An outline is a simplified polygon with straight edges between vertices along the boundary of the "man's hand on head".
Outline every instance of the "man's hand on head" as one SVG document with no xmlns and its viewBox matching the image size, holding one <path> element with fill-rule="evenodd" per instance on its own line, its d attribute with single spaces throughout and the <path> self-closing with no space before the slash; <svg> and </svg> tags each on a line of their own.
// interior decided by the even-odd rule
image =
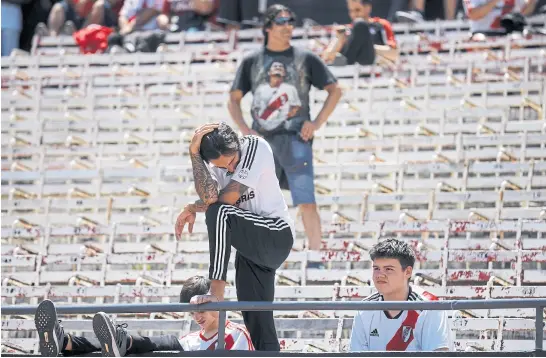
<svg viewBox="0 0 546 358">
<path fill-rule="evenodd" d="M 197 128 L 191 140 L 190 145 L 190 153 L 195 155 L 199 153 L 200 149 L 200 147 L 203 136 L 211 132 L 219 127 L 219 123 L 214 123 L 210 124 L 207 124 Z"/>
</svg>

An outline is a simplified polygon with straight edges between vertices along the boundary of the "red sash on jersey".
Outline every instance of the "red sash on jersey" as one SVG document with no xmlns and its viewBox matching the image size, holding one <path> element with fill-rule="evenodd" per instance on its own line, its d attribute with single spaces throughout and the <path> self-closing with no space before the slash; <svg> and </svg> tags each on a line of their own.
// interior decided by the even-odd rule
<svg viewBox="0 0 546 358">
<path fill-rule="evenodd" d="M 408 310 L 406 318 L 397 331 L 393 337 L 386 346 L 386 351 L 405 351 L 414 338 L 413 332 L 415 328 L 419 315 L 420 314 L 413 310 Z"/>
<path fill-rule="evenodd" d="M 265 120 L 266 120 L 270 117 L 272 113 L 279 109 L 282 106 L 288 101 L 288 96 L 285 92 L 279 96 L 279 97 L 269 104 L 260 117 L 260 119 Z"/>
<path fill-rule="evenodd" d="M 230 334 L 225 336 L 225 350 L 231 350 L 235 344 L 233 336 Z M 206 349 L 211 351 L 216 350 L 216 347 L 218 340 L 216 340 Z"/>
</svg>

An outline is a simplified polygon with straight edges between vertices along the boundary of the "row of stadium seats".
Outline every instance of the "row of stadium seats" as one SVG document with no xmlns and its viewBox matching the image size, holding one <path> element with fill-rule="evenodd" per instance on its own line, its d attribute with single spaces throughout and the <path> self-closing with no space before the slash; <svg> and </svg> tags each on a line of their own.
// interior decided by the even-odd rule
<svg viewBox="0 0 546 358">
<path fill-rule="evenodd" d="M 323 228 L 322 252 L 307 252 L 301 219 L 297 224 L 297 234 L 292 253 L 277 275 L 276 300 L 359 300 L 372 292 L 368 250 L 382 237 L 393 236 L 409 242 L 418 253 L 413 282 L 442 299 L 525 298 L 546 297 L 544 273 L 546 258 L 546 93 L 544 37 L 502 38 L 479 42 L 467 41 L 468 23 L 456 21 L 394 26 L 402 56 L 397 64 L 380 62 L 374 66 L 331 67 L 344 90 L 344 97 L 314 142 L 317 197 Z M 173 224 L 179 209 L 195 196 L 187 152 L 188 139 L 200 123 L 227 120 L 226 99 L 237 65 L 246 50 L 262 46 L 260 30 L 242 30 L 232 37 L 225 33 L 169 34 L 166 45 L 156 54 L 76 55 L 72 37 L 40 38 L 33 56 L 16 56 L 2 59 L 2 146 L 2 304 L 36 304 L 46 297 L 60 303 L 176 302 L 183 280 L 196 274 L 208 275 L 208 246 L 203 216 L 199 216 L 191 236 L 184 234 L 181 241 L 173 241 Z M 450 313 L 456 350 L 533 350 L 534 311 L 530 309 L 510 310 L 476 310 Z M 306 312 L 275 312 L 282 349 L 289 351 L 346 351 L 354 311 L 310 311 Z M 183 335 L 195 328 L 186 314 L 118 315 L 133 329 L 150 335 L 165 332 Z M 37 343 L 31 316 L 12 316 L 2 319 L 2 346 L 9 351 L 37 352 Z M 332 29 L 296 29 L 294 43 L 312 48 L 328 40 Z M 91 324 L 88 315 L 62 316 L 66 330 L 89 334 Z M 311 112 L 316 115 L 327 97 L 320 91 L 311 91 Z M 243 113 L 250 113 L 250 98 L 244 98 Z M 230 285 L 226 297 L 235 299 L 234 288 Z M 240 313 L 230 312 L 231 319 L 240 320 Z M 290 209 L 293 217 L 298 217 L 295 207 Z M 227 278 L 233 285 L 233 269 Z"/>
</svg>

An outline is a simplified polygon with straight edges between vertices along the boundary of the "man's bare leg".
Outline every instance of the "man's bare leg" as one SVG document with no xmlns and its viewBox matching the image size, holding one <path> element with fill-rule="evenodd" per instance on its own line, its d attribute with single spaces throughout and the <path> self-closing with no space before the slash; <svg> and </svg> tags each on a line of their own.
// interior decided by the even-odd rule
<svg viewBox="0 0 546 358">
<path fill-rule="evenodd" d="M 307 238 L 308 238 L 308 248 L 311 250 L 320 250 L 321 246 L 322 231 L 321 228 L 321 222 L 317 206 L 316 204 L 300 204 L 299 207 L 302 217 L 302 219 Z"/>
<path fill-rule="evenodd" d="M 61 3 L 56 3 L 53 7 L 49 15 L 48 22 L 48 27 L 52 36 L 57 36 L 59 33 L 65 21 L 64 9 Z"/>
</svg>

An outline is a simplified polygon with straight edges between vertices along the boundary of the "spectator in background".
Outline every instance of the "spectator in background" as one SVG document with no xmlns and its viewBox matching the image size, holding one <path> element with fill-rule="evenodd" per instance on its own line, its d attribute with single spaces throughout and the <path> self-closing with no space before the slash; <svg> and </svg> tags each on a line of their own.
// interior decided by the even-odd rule
<svg viewBox="0 0 546 358">
<path fill-rule="evenodd" d="M 170 24 L 170 30 L 174 32 L 185 31 L 193 32 L 194 31 L 201 31 L 205 30 L 207 21 L 209 21 L 213 16 L 218 8 L 219 0 L 164 0 L 163 14 L 159 16 L 167 18 L 160 20 L 161 23 L 165 21 Z"/>
<path fill-rule="evenodd" d="M 352 24 L 348 26 L 342 26 L 337 28 L 337 35 L 329 45 L 322 55 L 323 60 L 327 63 L 344 64 L 351 64 L 358 63 L 362 65 L 368 65 L 373 64 L 377 55 L 386 58 L 391 61 L 396 61 L 398 55 L 397 46 L 391 25 L 387 20 L 370 16 L 372 9 L 372 5 L 371 0 L 347 0 L 347 5 Z"/>
<path fill-rule="evenodd" d="M 350 341 L 350 352 L 369 351 L 449 351 L 452 347 L 447 312 L 435 310 L 428 311 L 406 310 L 408 311 L 393 310 L 389 311 L 361 311 L 357 313 L 354 319 Z M 374 302 L 381 301 L 425 301 L 438 300 L 435 296 L 409 284 L 416 258 L 414 252 L 406 242 L 391 238 L 384 240 L 373 246 L 369 253 L 372 261 L 373 277 L 373 282 L 377 292 L 367 297 L 364 301 Z"/>
<path fill-rule="evenodd" d="M 219 5 L 217 22 L 224 24 L 228 30 L 234 30 L 242 28 L 249 28 L 259 26 L 260 18 L 260 14 L 264 12 L 260 8 L 266 2 L 261 0 L 221 0 Z"/>
<path fill-rule="evenodd" d="M 31 1 L 29 0 L 1 0 L 1 57 L 9 56 L 13 50 L 19 48 L 19 44 L 20 34 L 23 26 L 22 11 L 21 6 Z"/>
<path fill-rule="evenodd" d="M 62 0 L 53 6 L 49 15 L 48 24 L 50 35 L 57 36 L 62 30 L 64 25 L 64 31 L 69 34 L 77 30 L 79 30 L 92 24 L 102 25 L 108 27 L 115 27 L 117 23 L 117 19 L 123 0 Z"/>
<path fill-rule="evenodd" d="M 291 46 L 292 33 L 294 28 L 295 16 L 289 8 L 281 5 L 272 5 L 266 12 L 263 30 L 265 37 L 265 46 L 244 58 L 238 69 L 231 90 L 228 106 L 232 118 L 244 135 L 255 134 L 263 136 L 269 143 L 273 150 L 277 175 L 282 189 L 290 189 L 293 203 L 299 207 L 309 242 L 308 247 L 313 250 L 320 250 L 322 233 L 320 219 L 315 199 L 312 141 L 315 132 L 324 125 L 341 97 L 341 91 L 335 78 L 319 57 L 307 50 Z M 311 85 L 328 92 L 328 96 L 315 120 L 310 119 L 309 93 Z M 241 100 L 247 92 L 253 92 L 252 115 L 252 129 L 245 123 L 241 109 Z"/>
<path fill-rule="evenodd" d="M 426 20 L 432 20 L 439 19 L 454 20 L 458 4 L 460 0 L 410 0 L 409 3 L 411 11 L 396 11 L 396 17 L 399 22 L 408 22 L 413 23 L 418 22 L 422 22 Z M 395 0 L 393 7 L 400 10 L 406 6 L 401 2 L 407 2 L 407 0 Z"/>
<path fill-rule="evenodd" d="M 159 16 L 163 10 L 164 0 L 125 0 L 120 12 L 118 22 L 120 36 L 126 35 L 136 31 L 157 30 L 159 29 L 164 30 L 168 30 L 168 18 Z"/>
<path fill-rule="evenodd" d="M 514 12 L 518 12 L 525 16 L 532 15 L 538 0 L 464 0 L 464 4 L 465 12 L 470 21 L 471 30 L 473 34 L 494 35 L 501 35 L 505 33 L 505 29 L 501 25 L 501 20 L 503 16 Z"/>
</svg>

